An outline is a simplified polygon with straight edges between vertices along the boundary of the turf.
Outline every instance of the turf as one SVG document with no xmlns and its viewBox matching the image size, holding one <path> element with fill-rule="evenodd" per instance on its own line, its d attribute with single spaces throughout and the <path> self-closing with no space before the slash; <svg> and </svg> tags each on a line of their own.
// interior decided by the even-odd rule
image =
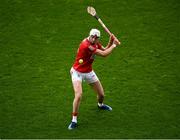
<svg viewBox="0 0 180 140">
<path fill-rule="evenodd" d="M 112 0 L 27 0 L 0 0 L 0 138 L 73 138 L 171 138 L 180 138 L 180 76 L 179 72 L 180 68 L 180 4 L 179 0 Z M 105 46 L 108 40 L 108 36 L 103 30 L 96 20 L 86 13 L 86 8 L 89 5 L 94 6 L 102 19 L 110 29 L 122 42 L 121 47 L 116 48 L 110 56 L 106 58 L 97 57 L 94 64 L 94 68 L 104 87 L 106 96 L 105 102 L 113 107 L 113 112 L 98 111 L 96 101 L 96 96 L 88 85 L 84 83 L 83 98 L 80 108 L 79 123 L 78 129 L 71 131 L 67 130 L 71 117 L 73 93 L 69 72 L 75 57 L 76 51 L 81 40 L 88 35 L 89 30 L 94 27 L 100 29 L 102 33 L 101 41 Z"/>
</svg>

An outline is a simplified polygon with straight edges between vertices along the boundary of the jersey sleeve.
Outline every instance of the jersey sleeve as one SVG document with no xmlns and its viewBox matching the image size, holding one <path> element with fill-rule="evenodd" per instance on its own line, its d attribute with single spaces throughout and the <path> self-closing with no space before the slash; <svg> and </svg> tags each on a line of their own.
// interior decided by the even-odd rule
<svg viewBox="0 0 180 140">
<path fill-rule="evenodd" d="M 98 45 L 98 49 L 103 50 L 104 50 L 102 44 L 100 43 L 96 44 Z"/>
</svg>

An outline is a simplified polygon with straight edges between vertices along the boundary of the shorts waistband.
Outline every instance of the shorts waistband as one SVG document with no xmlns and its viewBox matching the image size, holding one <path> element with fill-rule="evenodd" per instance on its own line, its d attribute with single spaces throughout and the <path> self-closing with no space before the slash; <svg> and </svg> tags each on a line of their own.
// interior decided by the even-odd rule
<svg viewBox="0 0 180 140">
<path fill-rule="evenodd" d="M 77 70 L 72 67 L 71 70 L 75 71 L 80 74 L 87 74 L 93 72 L 93 70 L 89 72 L 85 73 L 77 71 Z"/>
</svg>

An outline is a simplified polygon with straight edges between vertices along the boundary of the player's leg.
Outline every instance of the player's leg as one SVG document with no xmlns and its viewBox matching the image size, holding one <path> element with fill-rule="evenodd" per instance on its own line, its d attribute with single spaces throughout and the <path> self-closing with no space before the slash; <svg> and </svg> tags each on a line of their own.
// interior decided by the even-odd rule
<svg viewBox="0 0 180 140">
<path fill-rule="evenodd" d="M 75 95 L 74 97 L 73 106 L 73 113 L 77 114 L 79 109 L 79 107 L 82 95 L 82 81 L 73 81 L 72 84 L 73 82 L 73 87 Z"/>
<path fill-rule="evenodd" d="M 97 94 L 98 106 L 100 109 L 107 110 L 112 110 L 112 108 L 110 106 L 103 104 L 104 98 L 104 90 L 102 85 L 94 71 L 93 71 L 87 75 L 86 80 L 89 84 L 94 90 Z"/>
<path fill-rule="evenodd" d="M 98 106 L 100 109 L 105 110 L 111 111 L 113 109 L 111 107 L 105 104 L 103 104 L 104 96 L 104 91 L 100 81 L 99 80 L 93 83 L 90 83 L 90 85 L 94 90 L 97 94 Z"/>
<path fill-rule="evenodd" d="M 96 94 L 97 92 L 97 97 L 98 103 L 102 104 L 104 99 L 104 90 L 100 81 L 99 80 L 93 83 L 88 84 L 92 87 L 95 92 Z"/>
<path fill-rule="evenodd" d="M 76 128 L 77 124 L 77 117 L 79 108 L 82 95 L 82 78 L 75 70 L 71 70 L 72 83 L 74 91 L 74 96 L 73 105 L 72 120 L 72 121 L 69 126 L 68 129 L 71 129 L 69 130 Z"/>
</svg>

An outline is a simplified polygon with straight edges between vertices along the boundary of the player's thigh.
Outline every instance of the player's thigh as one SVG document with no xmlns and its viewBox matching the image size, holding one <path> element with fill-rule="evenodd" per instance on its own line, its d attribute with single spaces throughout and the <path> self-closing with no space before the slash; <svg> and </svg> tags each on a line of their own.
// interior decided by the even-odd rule
<svg viewBox="0 0 180 140">
<path fill-rule="evenodd" d="M 82 94 L 82 82 L 80 81 L 74 81 L 72 82 L 75 95 L 76 96 L 81 96 Z"/>
<path fill-rule="evenodd" d="M 78 94 L 82 94 L 82 77 L 78 72 L 73 69 L 70 70 L 72 80 L 73 88 L 75 93 Z"/>
<path fill-rule="evenodd" d="M 91 72 L 86 74 L 83 78 L 88 84 L 91 84 L 96 82 L 99 81 L 99 80 L 95 72 L 93 71 Z"/>
</svg>

